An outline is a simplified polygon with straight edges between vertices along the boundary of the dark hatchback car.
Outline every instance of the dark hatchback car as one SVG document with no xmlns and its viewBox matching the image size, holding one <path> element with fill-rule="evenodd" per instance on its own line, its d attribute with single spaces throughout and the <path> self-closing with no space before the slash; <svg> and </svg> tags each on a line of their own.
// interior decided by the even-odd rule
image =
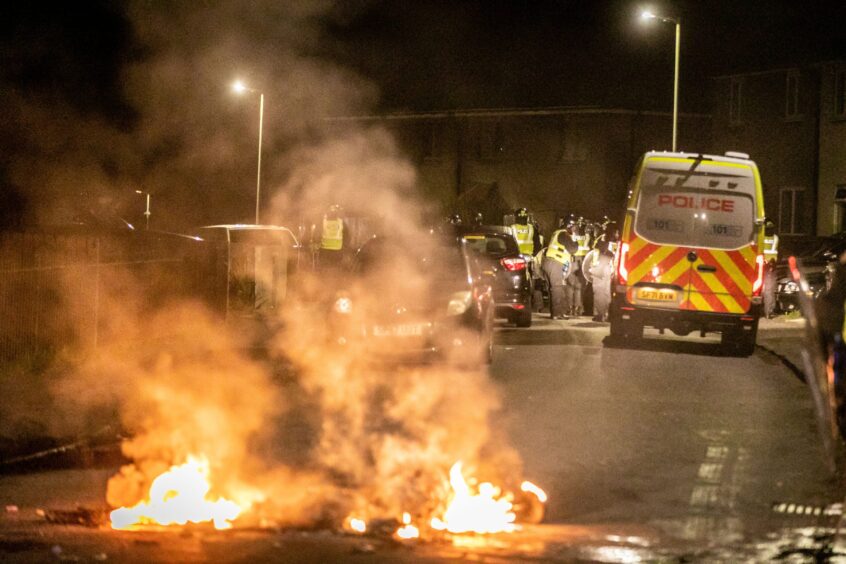
<svg viewBox="0 0 846 564">
<path fill-rule="evenodd" d="M 841 234 L 823 239 L 814 251 L 804 255 L 799 255 L 805 277 L 808 284 L 810 297 L 816 299 L 827 288 L 834 264 L 842 253 L 846 252 L 846 234 Z M 778 262 L 776 269 L 776 311 L 783 313 L 799 310 L 798 284 L 792 279 L 786 258 Z"/>
<path fill-rule="evenodd" d="M 490 362 L 492 349 L 493 309 L 491 278 L 480 261 L 469 252 L 464 244 L 451 238 L 440 239 L 433 236 L 433 240 L 421 242 L 411 253 L 407 244 L 383 238 L 374 238 L 364 244 L 356 254 L 353 271 L 346 289 L 339 292 L 330 315 L 331 330 L 335 339 L 359 353 L 366 361 L 403 363 L 442 362 L 462 367 L 471 367 Z"/>
<path fill-rule="evenodd" d="M 467 226 L 457 228 L 458 239 L 465 243 L 468 249 L 480 258 L 493 277 L 493 297 L 497 317 L 505 318 L 519 327 L 530 327 L 532 323 L 532 283 L 528 260 L 520 253 L 518 245 L 509 228 L 497 226 Z"/>
</svg>

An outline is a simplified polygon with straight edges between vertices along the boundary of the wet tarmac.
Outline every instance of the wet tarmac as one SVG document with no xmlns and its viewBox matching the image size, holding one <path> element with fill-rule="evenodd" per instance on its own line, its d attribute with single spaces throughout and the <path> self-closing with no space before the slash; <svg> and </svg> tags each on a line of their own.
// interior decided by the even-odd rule
<svg viewBox="0 0 846 564">
<path fill-rule="evenodd" d="M 48 523 L 40 509 L 101 508 L 105 483 L 112 470 L 69 470 L 0 477 L 0 559 L 15 562 L 71 561 L 274 562 L 425 562 L 458 559 L 489 561 L 638 562 L 838 561 L 836 534 L 845 493 L 843 481 L 828 474 L 814 425 L 812 403 L 804 385 L 782 361 L 762 349 L 749 358 L 723 357 L 713 338 L 684 340 L 655 336 L 633 348 L 608 343 L 606 325 L 537 320 L 532 330 L 500 328 L 491 375 L 503 390 L 503 426 L 524 459 L 524 477 L 543 486 L 550 496 L 545 523 L 512 534 L 404 542 L 373 536 L 358 536 L 323 530 L 300 531 L 258 528 L 215 531 L 201 527 L 178 531 L 127 533 L 96 526 Z M 791 326 L 762 331 L 762 343 L 770 336 L 791 344 Z"/>
</svg>

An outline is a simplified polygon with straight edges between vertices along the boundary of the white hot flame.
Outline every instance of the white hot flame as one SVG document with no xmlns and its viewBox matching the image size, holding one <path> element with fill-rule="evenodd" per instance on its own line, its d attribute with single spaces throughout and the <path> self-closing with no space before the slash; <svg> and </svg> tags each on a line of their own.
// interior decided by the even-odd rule
<svg viewBox="0 0 846 564">
<path fill-rule="evenodd" d="M 411 517 L 409 513 L 405 512 L 402 518 L 403 526 L 396 531 L 396 536 L 402 539 L 413 539 L 419 537 L 419 529 L 415 526 L 411 524 Z"/>
<path fill-rule="evenodd" d="M 473 494 L 462 474 L 462 462 L 454 463 L 450 471 L 450 482 L 453 492 L 453 496 L 442 518 L 432 518 L 431 523 L 432 529 L 457 533 L 487 533 L 512 532 L 520 528 L 514 523 L 516 516 L 512 510 L 513 504 L 508 496 L 503 496 L 500 489 L 489 483 L 479 484 L 478 493 Z"/>
<path fill-rule="evenodd" d="M 181 465 L 175 465 L 152 481 L 149 493 L 149 499 L 129 508 L 125 507 L 118 508 L 110 513 L 111 526 L 115 529 L 130 529 L 140 525 L 184 525 L 189 522 L 194 523 L 212 522 L 216 529 L 226 529 L 232 527 L 231 523 L 241 514 L 242 508 L 234 502 L 223 498 L 212 501 L 207 497 L 211 487 L 209 480 L 209 462 L 203 457 L 189 457 L 187 462 Z"/>
<path fill-rule="evenodd" d="M 351 517 L 348 522 L 348 525 L 351 530 L 358 533 L 366 533 L 367 527 L 365 520 L 359 518 Z"/>
</svg>

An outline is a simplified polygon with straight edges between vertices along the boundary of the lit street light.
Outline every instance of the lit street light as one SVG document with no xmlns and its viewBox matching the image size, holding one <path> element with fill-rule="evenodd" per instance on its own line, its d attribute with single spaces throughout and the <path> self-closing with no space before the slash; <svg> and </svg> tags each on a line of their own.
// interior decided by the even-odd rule
<svg viewBox="0 0 846 564">
<path fill-rule="evenodd" d="M 146 209 L 143 215 L 145 216 L 146 224 L 146 229 L 149 230 L 149 224 L 151 213 L 150 204 L 151 206 L 151 196 L 149 192 L 145 192 L 141 190 L 135 190 L 135 193 L 139 194 L 146 195 Z"/>
<path fill-rule="evenodd" d="M 648 10 L 641 12 L 641 20 L 646 21 L 656 19 L 666 23 L 671 23 L 675 24 L 675 52 L 674 75 L 673 113 L 672 151 L 675 152 L 677 145 L 678 109 L 679 69 L 680 47 L 680 18 L 676 17 L 675 18 L 658 15 Z"/>
<path fill-rule="evenodd" d="M 263 93 L 248 87 L 241 80 L 236 80 L 232 86 L 233 91 L 240 95 L 246 92 L 255 93 L 259 94 L 260 100 L 259 125 L 258 152 L 257 180 L 256 189 L 256 201 L 255 224 L 259 225 L 260 193 L 261 167 L 262 143 L 263 121 L 263 115 L 264 97 Z"/>
</svg>

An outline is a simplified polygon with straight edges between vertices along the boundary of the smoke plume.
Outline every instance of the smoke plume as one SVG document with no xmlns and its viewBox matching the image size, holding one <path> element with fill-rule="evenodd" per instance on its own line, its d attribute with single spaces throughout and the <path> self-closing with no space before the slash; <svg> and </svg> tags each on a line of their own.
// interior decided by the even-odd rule
<svg viewBox="0 0 846 564">
<path fill-rule="evenodd" d="M 237 222 L 251 217 L 254 201 L 257 96 L 236 98 L 225 86 L 237 76 L 265 94 L 263 222 L 289 225 L 300 237 L 298 270 L 289 272 L 287 300 L 248 331 L 237 323 L 223 323 L 220 311 L 198 299 L 164 299 L 151 289 L 149 269 L 144 276 L 99 275 L 98 298 L 103 321 L 95 348 L 72 352 L 73 375 L 62 379 L 53 390 L 66 412 L 78 414 L 115 406 L 127 435 L 122 452 L 132 461 L 111 479 L 105 499 L 112 506 L 131 506 L 142 499 L 156 475 L 197 455 L 210 462 L 214 493 L 253 509 L 254 515 L 281 523 L 339 522 L 349 515 L 391 519 L 406 511 L 422 517 L 437 511 L 449 467 L 459 460 L 482 476 L 512 487 L 520 472 L 519 461 L 495 421 L 500 399 L 486 372 L 460 367 L 469 358 L 452 358 L 433 366 L 393 366 L 372 362 L 382 352 L 362 344 L 341 345 L 326 316 L 337 291 L 345 292 L 362 316 L 387 303 L 422 308 L 433 297 L 431 271 L 414 259 L 437 247 L 428 218 L 433 204 L 417 195 L 414 167 L 385 128 L 329 118 L 370 111 L 378 96 L 373 86 L 319 54 L 332 51 L 325 24 L 341 24 L 350 11 L 328 2 L 227 2 L 208 5 L 133 2 L 126 13 L 138 52 L 121 73 L 123 96 L 136 113 L 132 127 L 121 129 L 72 112 L 67 119 L 82 125 L 49 120 L 35 108 L 21 114 L 47 133 L 39 149 L 57 151 L 57 165 L 40 172 L 36 183 L 58 190 L 69 183 L 103 191 L 106 208 L 141 207 L 130 193 L 137 186 L 153 195 L 153 226 Z M 377 234 L 397 244 L 367 274 L 347 272 L 332 279 L 311 267 L 312 232 L 329 204 L 339 204 L 358 227 L 356 246 Z M 474 334 L 457 336 L 471 343 Z"/>
</svg>

